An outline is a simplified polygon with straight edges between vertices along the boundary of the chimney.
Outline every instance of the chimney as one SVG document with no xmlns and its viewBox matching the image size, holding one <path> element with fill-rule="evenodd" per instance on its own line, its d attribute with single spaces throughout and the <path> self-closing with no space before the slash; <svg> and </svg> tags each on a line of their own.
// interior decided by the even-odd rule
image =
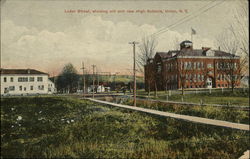
<svg viewBox="0 0 250 159">
<path fill-rule="evenodd" d="M 206 51 L 212 48 L 207 47 L 202 47 L 203 52 L 204 51 Z"/>
</svg>

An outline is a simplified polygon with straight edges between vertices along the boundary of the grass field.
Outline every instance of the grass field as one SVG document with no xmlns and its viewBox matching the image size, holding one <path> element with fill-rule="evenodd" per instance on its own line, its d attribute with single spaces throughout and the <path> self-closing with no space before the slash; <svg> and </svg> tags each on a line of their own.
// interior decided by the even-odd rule
<svg viewBox="0 0 250 159">
<path fill-rule="evenodd" d="M 194 106 L 183 105 L 177 104 L 166 103 L 160 102 L 153 102 L 145 100 L 146 101 L 141 100 L 137 100 L 137 106 L 140 107 L 169 112 L 186 115 L 193 116 L 202 117 L 212 119 L 222 120 L 232 122 L 245 124 L 249 124 L 249 111 L 242 110 L 232 109 L 225 107 L 203 106 L 198 106 L 200 105 Z M 133 100 L 125 99 L 127 100 L 124 100 L 123 104 L 129 105 L 133 105 Z"/>
<path fill-rule="evenodd" d="M 237 158 L 243 154 L 249 147 L 249 139 L 248 132 L 193 123 L 167 118 L 159 117 L 142 113 L 104 106 L 84 100 L 64 97 L 24 97 L 20 98 L 5 98 L 1 99 L 1 157 L 6 158 L 22 158 L 20 157 L 29 158 L 97 158 L 159 158 Z"/>
<path fill-rule="evenodd" d="M 206 104 L 211 104 L 232 105 L 249 106 L 249 91 L 243 92 L 236 91 L 233 93 L 229 91 L 225 92 L 222 93 L 221 90 L 213 90 L 212 94 L 208 93 L 186 94 L 183 96 L 183 101 L 185 102 L 196 103 L 200 103 L 201 101 Z M 166 100 L 169 93 L 168 91 L 167 93 L 164 91 L 158 91 L 158 96 L 156 97 L 154 96 L 154 92 L 151 92 L 151 96 L 148 98 L 157 99 Z M 182 95 L 178 94 L 170 95 L 172 96 L 168 96 L 168 100 L 171 101 L 183 102 L 182 101 Z M 139 90 L 138 93 L 138 97 L 147 97 L 147 92 L 146 92 L 143 90 Z"/>
</svg>

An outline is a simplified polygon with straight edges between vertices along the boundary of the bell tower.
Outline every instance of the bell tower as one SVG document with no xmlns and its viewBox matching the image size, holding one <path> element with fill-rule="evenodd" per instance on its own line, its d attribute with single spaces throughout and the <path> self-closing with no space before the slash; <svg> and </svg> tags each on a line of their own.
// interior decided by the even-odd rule
<svg viewBox="0 0 250 159">
<path fill-rule="evenodd" d="M 190 41 L 186 40 L 180 43 L 180 50 L 193 50 L 193 43 Z"/>
</svg>

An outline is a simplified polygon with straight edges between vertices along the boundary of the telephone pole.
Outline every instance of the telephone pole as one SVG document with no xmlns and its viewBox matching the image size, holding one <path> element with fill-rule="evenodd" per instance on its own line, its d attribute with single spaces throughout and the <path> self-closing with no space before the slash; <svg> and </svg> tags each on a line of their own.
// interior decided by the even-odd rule
<svg viewBox="0 0 250 159">
<path fill-rule="evenodd" d="M 85 92 L 86 88 L 85 83 L 85 75 L 84 71 L 85 67 L 84 66 L 84 62 L 82 62 L 82 68 L 81 68 L 83 71 L 83 95 L 85 98 Z"/>
<path fill-rule="evenodd" d="M 97 88 L 96 93 L 98 93 L 99 83 L 99 71 L 98 73 L 99 68 L 98 70 L 96 66 L 96 71 L 97 83 Z"/>
<path fill-rule="evenodd" d="M 132 42 L 130 42 L 128 43 L 133 45 L 133 57 L 134 61 L 133 66 L 134 82 L 133 97 L 134 95 L 134 106 L 136 106 L 136 74 L 135 63 L 136 65 L 135 61 L 136 63 L 135 58 L 135 45 L 140 43 L 134 41 Z"/>
<path fill-rule="evenodd" d="M 114 79 L 114 86 L 116 92 L 116 77 L 119 72 L 115 72 L 114 76 L 115 74 Z"/>
<path fill-rule="evenodd" d="M 95 78 L 94 79 L 95 74 L 94 70 L 96 66 L 97 65 L 92 65 L 93 69 L 93 77 L 92 75 L 93 84 L 92 97 L 93 99 L 94 97 L 95 85 L 94 86 Z"/>
</svg>

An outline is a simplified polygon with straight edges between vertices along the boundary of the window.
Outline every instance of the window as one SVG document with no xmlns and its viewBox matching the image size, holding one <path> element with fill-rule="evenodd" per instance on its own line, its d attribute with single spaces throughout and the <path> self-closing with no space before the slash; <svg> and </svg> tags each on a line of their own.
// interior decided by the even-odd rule
<svg viewBox="0 0 250 159">
<path fill-rule="evenodd" d="M 24 87 L 24 91 L 26 91 L 26 87 Z"/>
<path fill-rule="evenodd" d="M 14 80 L 13 76 L 12 78 L 11 76 L 10 81 L 13 82 Z"/>
<path fill-rule="evenodd" d="M 7 82 L 7 77 L 4 77 L 4 82 Z"/>
<path fill-rule="evenodd" d="M 22 86 L 19 86 L 19 90 L 22 91 Z"/>
<path fill-rule="evenodd" d="M 190 62 L 188 62 L 188 69 L 191 69 L 192 67 L 192 63 Z"/>
<path fill-rule="evenodd" d="M 39 85 L 38 88 L 40 90 L 44 90 L 44 85 Z"/>
<path fill-rule="evenodd" d="M 218 87 L 220 87 L 220 84 L 218 84 Z"/>
<path fill-rule="evenodd" d="M 161 71 L 161 64 L 159 63 L 157 63 L 157 72 L 160 73 Z M 42 81 L 42 77 L 38 77 L 37 80 L 38 81 Z"/>
<path fill-rule="evenodd" d="M 18 77 L 18 82 L 28 82 L 28 77 Z"/>
<path fill-rule="evenodd" d="M 14 91 L 15 90 L 15 86 L 9 86 L 9 91 Z"/>
<path fill-rule="evenodd" d="M 196 82 L 197 75 L 195 73 L 194 76 L 194 82 Z"/>
<path fill-rule="evenodd" d="M 188 65 L 188 63 L 186 61 L 184 64 L 184 69 L 187 69 Z"/>
<path fill-rule="evenodd" d="M 201 62 L 201 63 L 201 67 L 203 70 L 204 66 L 203 62 Z"/>
<path fill-rule="evenodd" d="M 196 62 L 194 62 L 193 67 L 195 70 L 196 68 Z"/>
<path fill-rule="evenodd" d="M 44 81 L 43 80 L 43 77 L 37 77 L 37 81 L 40 82 Z M 159 68 L 158 67 L 158 69 L 159 69 Z"/>
<path fill-rule="evenodd" d="M 199 73 L 197 78 L 199 78 L 196 80 L 200 81 L 201 79 L 200 80 L 201 77 Z"/>
<path fill-rule="evenodd" d="M 238 64 L 234 63 L 234 68 L 237 69 L 237 65 Z"/>
<path fill-rule="evenodd" d="M 192 74 L 189 75 L 190 82 L 192 82 Z"/>
<path fill-rule="evenodd" d="M 29 77 L 29 82 L 34 82 L 34 77 Z"/>
<path fill-rule="evenodd" d="M 30 86 L 30 90 L 33 90 L 33 86 Z"/>
<path fill-rule="evenodd" d="M 210 64 L 207 64 L 207 68 L 212 68 L 212 64 L 208 63 Z"/>
<path fill-rule="evenodd" d="M 200 69 L 200 62 L 197 62 L 197 68 Z"/>
</svg>

